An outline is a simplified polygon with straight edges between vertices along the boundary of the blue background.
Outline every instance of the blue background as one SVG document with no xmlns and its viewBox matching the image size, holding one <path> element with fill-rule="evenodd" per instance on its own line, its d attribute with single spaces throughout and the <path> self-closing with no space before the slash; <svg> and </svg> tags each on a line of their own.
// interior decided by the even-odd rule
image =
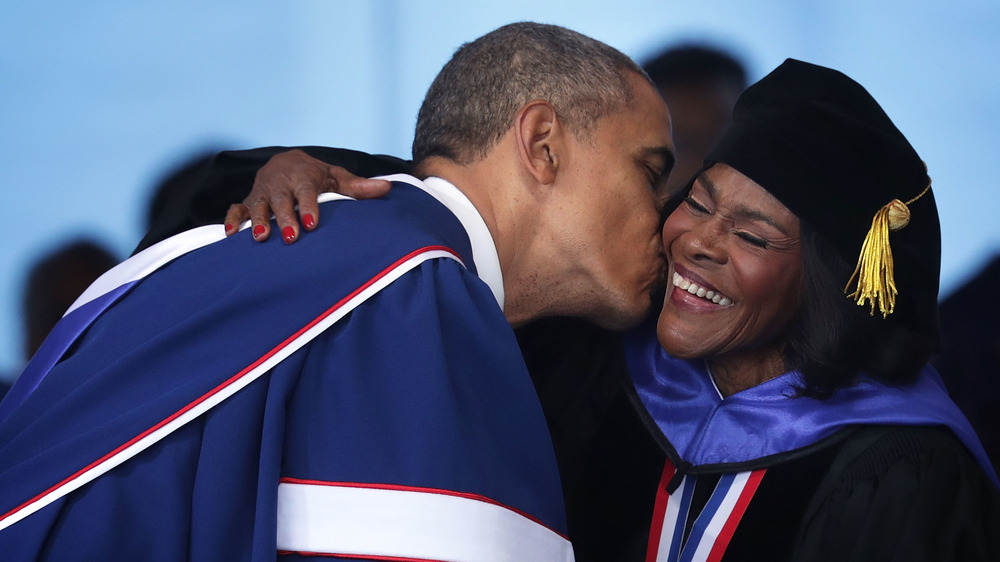
<svg viewBox="0 0 1000 562">
<path fill-rule="evenodd" d="M 141 237 L 148 198 L 154 185 L 180 163 L 203 150 L 271 145 L 321 144 L 408 156 L 415 116 L 429 82 L 457 46 L 503 24 L 522 19 L 562 24 L 607 42 L 640 60 L 669 44 L 698 39 L 728 49 L 744 60 L 754 81 L 789 56 L 843 70 L 870 89 L 928 164 L 943 223 L 942 296 L 946 296 L 992 255 L 1000 242 L 995 154 L 1000 148 L 1000 3 L 993 0 L 864 0 L 813 2 L 787 0 L 613 1 L 508 1 L 494 3 L 462 1 L 179 1 L 155 3 L 114 0 L 95 3 L 55 1 L 33 3 L 0 0 L 0 182 L 5 225 L 0 259 L 0 373 L 13 377 L 23 364 L 20 302 L 24 273 L 36 257 L 74 236 L 91 235 L 125 257 Z"/>
</svg>

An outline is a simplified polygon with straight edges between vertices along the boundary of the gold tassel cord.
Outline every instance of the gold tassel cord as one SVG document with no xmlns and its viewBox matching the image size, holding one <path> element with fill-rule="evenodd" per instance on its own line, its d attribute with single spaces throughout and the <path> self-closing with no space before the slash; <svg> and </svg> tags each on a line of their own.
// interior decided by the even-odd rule
<svg viewBox="0 0 1000 562">
<path fill-rule="evenodd" d="M 931 185 L 929 181 L 923 191 L 905 203 L 895 198 L 880 209 L 873 219 L 871 227 L 864 241 L 858 263 L 844 290 L 846 294 L 855 279 L 858 280 L 857 288 L 848 296 L 856 301 L 860 307 L 867 303 L 871 306 L 870 314 L 874 316 L 876 305 L 884 318 L 893 313 L 898 292 L 894 280 L 894 266 L 889 237 L 890 232 L 902 229 L 910 222 L 910 212 L 908 206 L 924 195 L 930 189 Z"/>
</svg>

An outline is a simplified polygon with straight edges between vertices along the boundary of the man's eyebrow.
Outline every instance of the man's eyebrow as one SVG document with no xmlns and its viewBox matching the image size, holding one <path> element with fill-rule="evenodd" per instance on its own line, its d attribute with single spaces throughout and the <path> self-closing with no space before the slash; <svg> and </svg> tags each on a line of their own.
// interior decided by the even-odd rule
<svg viewBox="0 0 1000 562">
<path fill-rule="evenodd" d="M 730 214 L 736 219 L 740 219 L 763 222 L 769 225 L 788 237 L 790 235 L 784 227 L 779 224 L 774 218 L 758 210 L 743 206 L 738 204 Z M 702 183 L 711 198 L 715 199 L 719 189 L 715 185 L 707 176 L 704 171 L 697 176 L 697 181 Z"/>
</svg>

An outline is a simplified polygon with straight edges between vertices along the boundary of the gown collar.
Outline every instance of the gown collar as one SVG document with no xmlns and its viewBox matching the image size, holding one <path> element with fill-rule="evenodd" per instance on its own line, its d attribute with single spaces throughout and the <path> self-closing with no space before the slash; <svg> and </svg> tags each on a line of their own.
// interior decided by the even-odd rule
<svg viewBox="0 0 1000 562">
<path fill-rule="evenodd" d="M 724 398 L 720 394 L 703 360 L 682 360 L 671 357 L 661 348 L 656 336 L 655 323 L 647 322 L 625 334 L 625 354 L 631 380 L 642 405 L 681 460 L 693 466 L 752 462 L 807 447 L 850 425 L 866 424 L 887 425 L 944 425 L 950 428 L 974 455 L 996 484 L 997 477 L 971 425 L 949 397 L 937 372 L 929 365 L 923 369 L 915 382 L 900 386 L 889 386 L 862 375 L 855 385 L 839 390 L 825 400 L 796 395 L 804 380 L 798 371 L 789 371 L 776 378 Z"/>
<path fill-rule="evenodd" d="M 380 176 L 379 179 L 402 182 L 418 187 L 432 196 L 448 208 L 459 219 L 469 236 L 476 273 L 489 287 L 500 308 L 504 310 L 505 298 L 502 273 L 495 243 L 484 220 L 472 202 L 453 184 L 446 180 L 438 177 L 429 177 L 421 181 L 407 174 L 397 174 L 386 176 Z"/>
</svg>

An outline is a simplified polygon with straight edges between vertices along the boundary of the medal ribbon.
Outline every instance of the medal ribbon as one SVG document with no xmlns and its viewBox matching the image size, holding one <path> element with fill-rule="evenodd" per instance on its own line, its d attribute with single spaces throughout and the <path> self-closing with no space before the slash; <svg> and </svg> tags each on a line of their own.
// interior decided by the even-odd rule
<svg viewBox="0 0 1000 562">
<path fill-rule="evenodd" d="M 646 558 L 646 562 L 718 562 L 722 557 L 766 470 L 762 469 L 722 475 L 708 501 L 695 521 L 688 538 L 684 540 L 684 530 L 689 514 L 696 477 L 691 475 L 683 475 L 681 483 L 672 494 L 667 492 L 667 485 L 677 472 L 669 459 L 665 464 L 656 497 Z"/>
</svg>

